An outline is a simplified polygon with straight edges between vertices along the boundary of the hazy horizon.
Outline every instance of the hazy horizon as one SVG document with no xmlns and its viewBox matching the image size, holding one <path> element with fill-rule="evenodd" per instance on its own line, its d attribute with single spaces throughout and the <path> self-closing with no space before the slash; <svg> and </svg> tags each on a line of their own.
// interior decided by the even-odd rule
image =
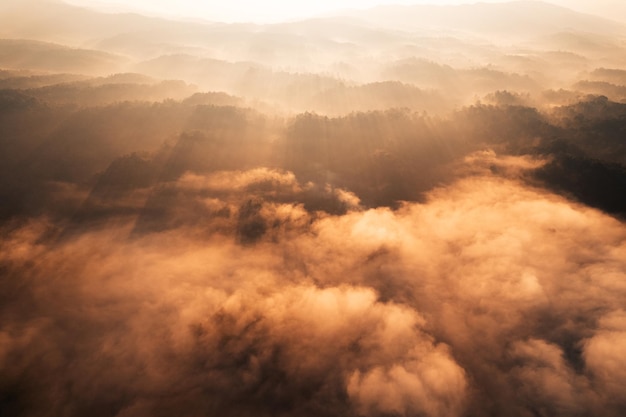
<svg viewBox="0 0 626 417">
<path fill-rule="evenodd" d="M 247 0 L 235 0 L 224 3 L 200 3 L 190 0 L 160 0 L 156 1 L 136 0 L 121 2 L 117 0 L 65 0 L 70 4 L 92 7 L 98 10 L 117 12 L 130 11 L 140 13 L 146 13 L 168 18 L 193 18 L 221 22 L 240 22 L 271 23 L 336 14 L 348 9 L 365 9 L 383 5 L 438 5 L 442 6 L 483 3 L 507 3 L 513 0 L 365 0 L 353 0 L 301 2 L 274 0 L 261 3 Z M 626 3 L 614 0 L 542 0 L 546 3 L 626 23 Z"/>
</svg>

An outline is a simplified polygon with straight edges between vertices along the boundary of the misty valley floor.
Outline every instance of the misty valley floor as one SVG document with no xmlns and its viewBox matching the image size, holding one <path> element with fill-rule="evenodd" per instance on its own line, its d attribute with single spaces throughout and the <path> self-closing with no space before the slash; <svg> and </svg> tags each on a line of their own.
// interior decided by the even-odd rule
<svg viewBox="0 0 626 417">
<path fill-rule="evenodd" d="M 188 417 L 203 416 L 481 417 L 624 416 L 626 408 L 626 26 L 538 1 L 458 6 L 389 6 L 279 24 L 225 24 L 99 12 L 58 1 L 6 1 L 0 9 L 0 102 L 0 416 Z"/>
</svg>

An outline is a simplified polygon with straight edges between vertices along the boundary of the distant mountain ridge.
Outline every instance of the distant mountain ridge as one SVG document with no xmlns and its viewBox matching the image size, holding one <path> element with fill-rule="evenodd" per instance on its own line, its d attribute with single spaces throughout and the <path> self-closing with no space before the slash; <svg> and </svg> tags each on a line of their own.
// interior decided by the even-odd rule
<svg viewBox="0 0 626 417">
<path fill-rule="evenodd" d="M 0 67 L 11 69 L 24 69 L 59 72 L 71 72 L 91 74 L 112 73 L 119 72 L 128 61 L 125 57 L 97 50 L 72 48 L 57 44 L 48 42 L 20 39 L 0 39 Z"/>
<path fill-rule="evenodd" d="M 291 33 L 312 26 L 323 26 L 324 34 L 328 30 L 341 32 L 347 27 L 369 26 L 408 32 L 436 29 L 458 33 L 472 33 L 495 36 L 530 37 L 565 31 L 578 31 L 626 37 L 626 26 L 604 18 L 578 12 L 541 1 L 520 0 L 503 3 L 479 3 L 468 5 L 385 5 L 363 10 L 349 10 L 332 14 L 325 18 L 318 17 L 294 22 L 262 25 L 252 24 L 228 24 L 193 22 L 145 16 L 131 13 L 106 13 L 68 4 L 58 0 L 3 0 L 0 6 L 0 38 L 24 38 L 71 44 L 75 46 L 90 46 L 99 41 L 122 34 L 142 33 L 147 34 L 178 33 L 199 37 L 217 30 L 230 32 L 229 28 L 242 32 L 274 31 Z"/>
<path fill-rule="evenodd" d="M 540 1 L 521 0 L 502 3 L 480 3 L 461 5 L 385 5 L 363 10 L 354 10 L 341 15 L 358 19 L 390 29 L 406 30 L 410 31 L 422 28 L 439 29 L 450 29 L 495 35 L 527 36 L 531 34 L 539 35 L 569 30 L 626 36 L 626 26 L 614 21 L 588 14 L 577 12 L 566 8 Z"/>
</svg>

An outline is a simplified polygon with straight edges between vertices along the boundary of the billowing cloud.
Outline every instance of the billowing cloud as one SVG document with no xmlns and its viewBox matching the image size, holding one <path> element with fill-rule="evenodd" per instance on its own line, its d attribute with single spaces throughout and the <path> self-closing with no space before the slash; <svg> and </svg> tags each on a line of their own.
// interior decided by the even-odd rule
<svg viewBox="0 0 626 417">
<path fill-rule="evenodd" d="M 341 215 L 313 214 L 296 205 L 260 200 L 253 210 L 270 230 L 276 220 L 289 218 L 296 229 L 278 228 L 252 241 L 240 242 L 235 225 L 229 233 L 199 234 L 187 226 L 127 238 L 132 225 L 86 232 L 59 241 L 47 236 L 50 225 L 43 220 L 5 231 L 0 260 L 4 269 L 0 360 L 5 371 L 3 408 L 17 413 L 77 415 L 91 413 L 124 416 L 221 414 L 226 415 L 401 415 L 448 416 L 506 414 L 515 416 L 601 414 L 618 416 L 625 405 L 618 397 L 626 382 L 620 359 L 624 340 L 624 284 L 626 227 L 599 212 L 514 181 L 492 176 L 473 176 L 432 192 L 424 204 L 408 203 L 396 211 L 386 208 L 353 210 Z M 248 187 L 259 175 L 298 189 L 292 174 L 266 171 L 234 172 L 229 181 Z M 212 187 L 212 177 L 183 176 L 178 185 L 197 190 Z M 209 204 L 231 204 L 219 194 Z"/>
<path fill-rule="evenodd" d="M 626 366 L 621 358 L 626 347 L 626 314 L 620 309 L 609 312 L 599 319 L 598 327 L 592 336 L 583 342 L 583 356 L 586 362 L 588 371 L 593 377 L 597 388 L 601 394 L 603 400 L 613 404 L 620 405 L 622 411 L 626 405 L 620 400 L 621 394 L 626 388 Z M 619 281 L 621 277 L 616 277 Z"/>
</svg>

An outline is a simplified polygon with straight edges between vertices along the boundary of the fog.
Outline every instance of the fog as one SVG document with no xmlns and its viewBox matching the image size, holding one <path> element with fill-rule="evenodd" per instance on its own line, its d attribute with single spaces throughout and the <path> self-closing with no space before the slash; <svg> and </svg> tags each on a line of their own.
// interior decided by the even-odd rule
<svg viewBox="0 0 626 417">
<path fill-rule="evenodd" d="M 388 5 L 272 24 L 203 22 L 97 11 L 55 1 L 7 1 L 0 9 L 0 111 L 0 416 L 351 416 L 355 417 L 620 416 L 626 414 L 626 199 L 626 27 L 614 21 L 541 2 L 435 6 Z"/>
</svg>

